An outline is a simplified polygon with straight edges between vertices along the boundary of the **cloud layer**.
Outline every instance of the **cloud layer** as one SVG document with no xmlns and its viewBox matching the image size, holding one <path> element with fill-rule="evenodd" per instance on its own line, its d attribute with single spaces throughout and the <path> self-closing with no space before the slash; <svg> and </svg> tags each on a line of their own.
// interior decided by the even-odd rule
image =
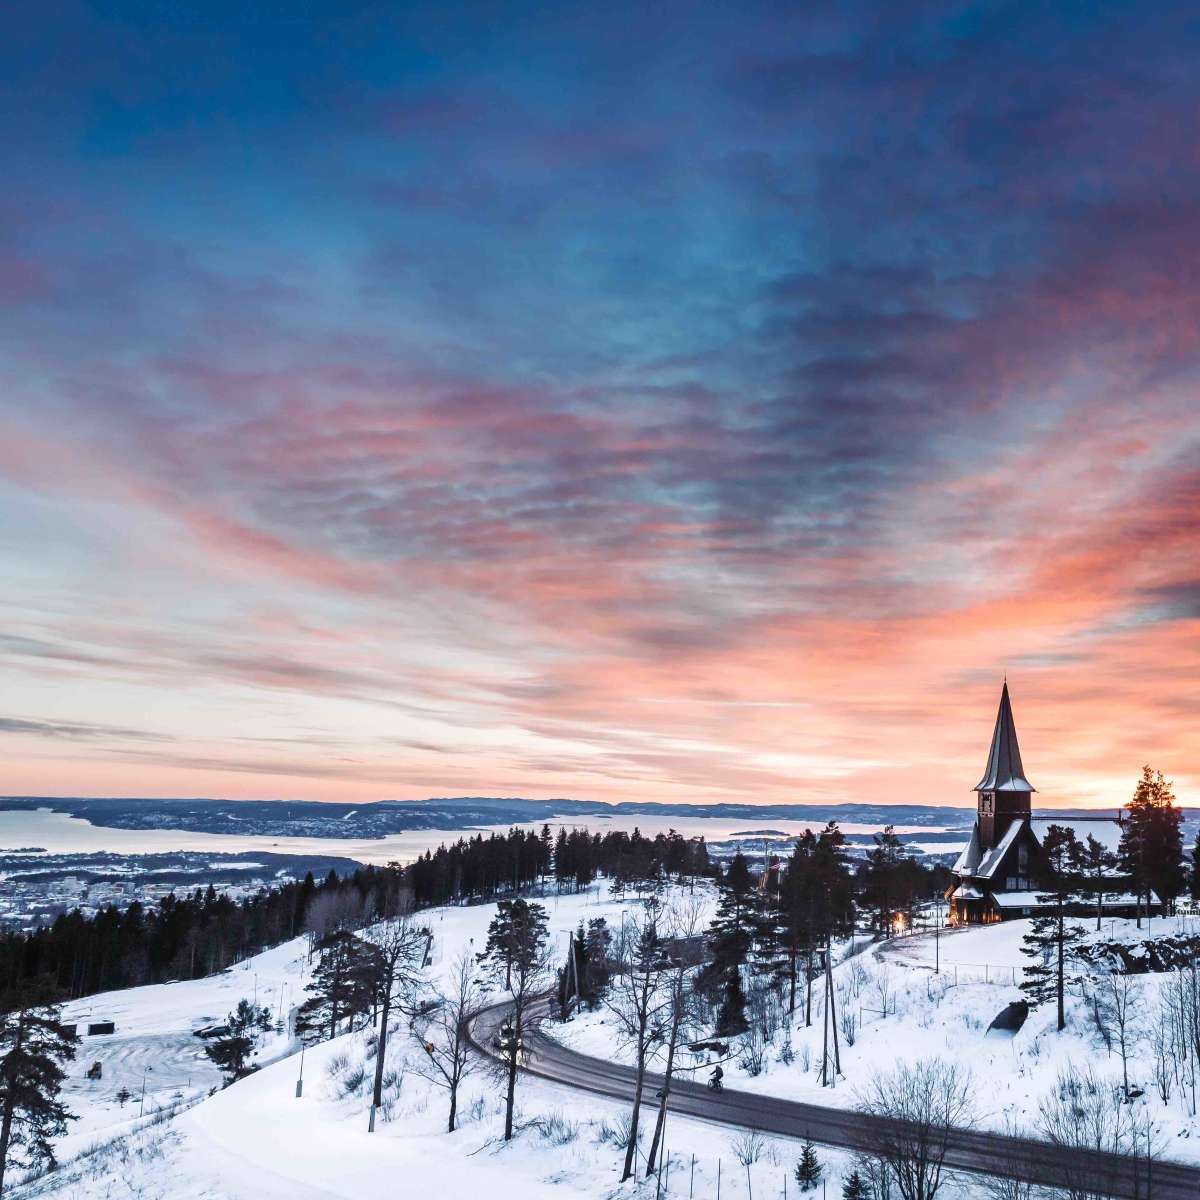
<svg viewBox="0 0 1200 1200">
<path fill-rule="evenodd" d="M 1002 673 L 1008 670 L 1029 770 L 1046 804 L 1119 803 L 1147 760 L 1193 790 L 1200 669 L 1200 422 L 1196 29 L 1186 6 L 838 5 L 521 10 L 502 21 L 475 8 L 309 4 L 305 20 L 268 21 L 239 6 L 207 5 L 203 21 L 130 3 L 105 12 L 65 0 L 19 15 L 3 60 L 0 130 L 19 164 L 0 204 L 0 723 L 6 792 L 268 795 L 353 799 L 459 792 L 653 799 L 964 801 L 984 756 Z"/>
</svg>

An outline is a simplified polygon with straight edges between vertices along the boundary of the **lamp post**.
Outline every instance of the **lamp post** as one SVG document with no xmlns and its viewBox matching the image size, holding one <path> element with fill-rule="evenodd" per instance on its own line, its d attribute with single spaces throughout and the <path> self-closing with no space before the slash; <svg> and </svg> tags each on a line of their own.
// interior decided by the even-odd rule
<svg viewBox="0 0 1200 1200">
<path fill-rule="evenodd" d="M 306 1044 L 302 1040 L 302 1048 L 299 1069 L 299 1073 L 295 1093 L 296 1098 L 301 1098 L 303 1091 L 303 1069 Z"/>
</svg>

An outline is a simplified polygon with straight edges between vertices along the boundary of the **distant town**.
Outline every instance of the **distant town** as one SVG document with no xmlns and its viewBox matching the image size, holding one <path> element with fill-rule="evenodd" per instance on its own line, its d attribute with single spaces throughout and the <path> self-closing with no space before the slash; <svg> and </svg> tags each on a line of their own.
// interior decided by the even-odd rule
<svg viewBox="0 0 1200 1200">
<path fill-rule="evenodd" d="M 211 887 L 236 899 L 291 879 L 302 880 L 309 871 L 319 880 L 333 870 L 341 876 L 360 866 L 352 859 L 332 856 L 255 853 L 224 854 L 208 852 L 180 852 L 161 854 L 127 855 L 104 852 L 54 855 L 34 846 L 0 851 L 0 929 L 33 929 L 77 908 L 86 918 L 109 905 L 123 910 L 136 902 L 148 906 L 173 893 L 180 894 Z"/>
</svg>

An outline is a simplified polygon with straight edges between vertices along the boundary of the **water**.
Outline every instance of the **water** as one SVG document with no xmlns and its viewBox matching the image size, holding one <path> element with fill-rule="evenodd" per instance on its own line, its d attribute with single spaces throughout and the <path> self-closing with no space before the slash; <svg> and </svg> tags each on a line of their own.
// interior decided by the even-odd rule
<svg viewBox="0 0 1200 1200">
<path fill-rule="evenodd" d="M 365 863 L 408 862 L 439 845 L 476 832 L 505 832 L 511 824 L 463 827 L 441 830 L 412 830 L 373 839 L 231 835 L 173 830 L 134 830 L 96 826 L 83 819 L 43 809 L 28 811 L 0 811 L 0 851 L 37 846 L 52 853 L 109 852 L 128 855 L 182 851 L 206 851 L 229 853 L 262 851 L 280 854 L 314 854 L 347 857 Z M 808 828 L 820 829 L 822 823 L 771 818 L 758 822 L 742 819 L 623 815 L 548 822 L 555 831 L 562 824 L 602 832 L 613 828 L 631 832 L 637 826 L 646 837 L 673 829 L 686 837 L 702 836 L 711 843 L 754 830 L 769 830 L 798 835 Z M 838 824 L 845 833 L 875 833 L 880 825 L 846 822 Z M 927 834 L 939 831 L 928 826 L 896 826 L 897 833 Z M 538 830 L 543 821 L 517 823 L 518 828 Z"/>
</svg>

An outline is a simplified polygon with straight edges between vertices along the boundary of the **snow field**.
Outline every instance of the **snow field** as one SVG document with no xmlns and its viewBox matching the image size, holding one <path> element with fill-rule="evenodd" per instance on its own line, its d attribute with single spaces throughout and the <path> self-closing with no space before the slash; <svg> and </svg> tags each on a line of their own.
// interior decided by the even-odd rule
<svg viewBox="0 0 1200 1200">
<path fill-rule="evenodd" d="M 305 1051 L 303 1097 L 295 1096 L 300 1059 L 287 1036 L 272 1035 L 260 1053 L 263 1070 L 209 1096 L 220 1079 L 191 1030 L 223 1019 L 242 997 L 286 1014 L 301 1000 L 309 966 L 306 939 L 297 939 L 209 979 L 106 994 L 68 1005 L 69 1020 L 116 1020 L 115 1035 L 86 1039 L 72 1071 L 67 1102 L 82 1117 L 60 1146 L 61 1170 L 14 1191 L 14 1196 L 80 1200 L 360 1200 L 411 1192 L 422 1200 L 655 1196 L 656 1180 L 618 1185 L 622 1156 L 615 1136 L 628 1118 L 628 1106 L 523 1076 L 518 1085 L 518 1136 L 504 1144 L 502 1091 L 485 1066 L 463 1081 L 457 1132 L 446 1135 L 447 1093 L 418 1074 L 423 1053 L 400 1021 L 389 1043 L 384 1103 L 374 1135 L 367 1132 L 375 1036 L 365 1029 Z M 951 1057 L 981 1078 L 980 1126 L 1003 1129 L 1006 1118 L 1027 1124 L 1066 1060 L 1119 1074 L 1119 1064 L 1097 1044 L 1081 1002 L 1072 995 L 1065 1033 L 1054 1032 L 1052 1012 L 1036 1011 L 1015 1039 L 984 1038 L 987 1023 L 1018 992 L 1012 987 L 1025 922 L 943 933 L 938 942 L 940 973 L 933 973 L 934 938 L 927 933 L 871 946 L 835 966 L 839 1008 L 854 1022 L 853 1042 L 842 1033 L 843 1078 L 833 1090 L 817 1083 L 822 1029 L 819 999 L 809 1029 L 802 1011 L 765 1046 L 757 1075 L 742 1062 L 725 1063 L 727 1086 L 848 1107 L 873 1070 L 935 1054 Z M 799 1195 L 790 1173 L 801 1147 L 788 1139 L 759 1139 L 698 1120 L 669 1116 L 666 1138 L 670 1164 L 662 1195 L 713 1200 L 719 1171 L 721 1200 L 781 1197 Z M 481 950 L 495 907 L 488 905 L 419 913 L 434 933 L 432 976 L 444 980 L 459 953 Z M 545 897 L 556 958 L 565 956 L 567 934 L 581 921 L 603 915 L 615 929 L 637 902 L 613 900 L 602 886 L 580 896 Z M 1176 1097 L 1164 1106 L 1149 1086 L 1139 1103 L 1152 1106 L 1167 1135 L 1166 1155 L 1193 1162 L 1200 1159 L 1195 1122 L 1184 1115 Z M 608 1060 L 621 1053 L 604 1010 L 549 1027 L 552 1036 Z M 850 1166 L 848 1155 L 819 1147 L 829 1197 L 836 1197 Z M 947 1200 L 976 1197 L 978 1184 L 953 1182 L 940 1193 Z M 1135 938 L 1132 922 L 1105 922 L 1104 936 Z M 1150 1009 L 1161 979 L 1143 975 L 1136 980 Z M 1148 1086 L 1145 1053 L 1139 1049 L 1130 1069 Z M 105 1066 L 99 1084 L 82 1077 L 96 1058 Z M 644 1113 L 642 1147 L 649 1146 L 653 1111 Z M 145 1117 L 137 1118 L 142 1078 L 146 1080 Z M 121 1107 L 114 1095 L 124 1085 L 134 1096 Z"/>
</svg>

